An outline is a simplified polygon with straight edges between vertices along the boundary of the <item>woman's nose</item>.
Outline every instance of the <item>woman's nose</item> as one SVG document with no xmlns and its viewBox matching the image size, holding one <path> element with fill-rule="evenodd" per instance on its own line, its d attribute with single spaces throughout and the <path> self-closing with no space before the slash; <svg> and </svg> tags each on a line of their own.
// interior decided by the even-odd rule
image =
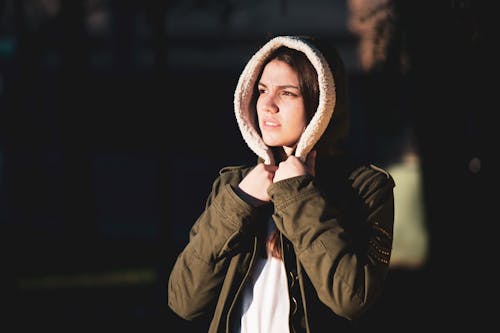
<svg viewBox="0 0 500 333">
<path fill-rule="evenodd" d="M 265 97 L 264 104 L 264 110 L 267 112 L 275 113 L 279 110 L 277 105 L 275 101 L 275 99 L 273 95 L 269 95 Z"/>
</svg>

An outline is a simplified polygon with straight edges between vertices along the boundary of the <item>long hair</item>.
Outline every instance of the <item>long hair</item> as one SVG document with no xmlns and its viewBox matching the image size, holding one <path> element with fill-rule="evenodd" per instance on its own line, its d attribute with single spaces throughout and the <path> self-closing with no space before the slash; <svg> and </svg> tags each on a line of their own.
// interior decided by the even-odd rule
<svg viewBox="0 0 500 333">
<path fill-rule="evenodd" d="M 313 66 L 305 54 L 300 51 L 283 46 L 275 50 L 267 59 L 263 65 L 260 72 L 259 79 L 262 74 L 264 67 L 270 62 L 274 60 L 278 60 L 288 64 L 291 68 L 297 72 L 299 81 L 299 88 L 303 97 L 307 120 L 309 122 L 315 113 L 319 103 L 319 86 L 317 73 Z M 277 228 L 269 237 L 266 242 L 267 253 L 268 253 L 274 257 L 282 259 L 281 239 L 279 230 Z M 257 89 L 257 84 L 253 95 L 256 103 Z"/>
</svg>

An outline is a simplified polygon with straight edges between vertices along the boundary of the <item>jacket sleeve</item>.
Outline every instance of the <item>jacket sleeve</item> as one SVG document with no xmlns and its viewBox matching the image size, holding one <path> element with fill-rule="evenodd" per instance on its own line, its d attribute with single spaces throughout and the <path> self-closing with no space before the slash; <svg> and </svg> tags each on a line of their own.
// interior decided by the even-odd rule
<svg viewBox="0 0 500 333">
<path fill-rule="evenodd" d="M 213 311 L 222 285 L 227 268 L 230 255 L 238 247 L 244 228 L 252 218 L 252 207 L 239 198 L 229 183 L 223 184 L 219 177 L 214 183 L 212 192 L 205 209 L 191 229 L 188 244 L 178 256 L 170 274 L 168 284 L 168 303 L 170 308 L 181 317 L 187 320 L 192 320 L 208 314 Z"/>
<path fill-rule="evenodd" d="M 274 219 L 278 228 L 292 243 L 298 259 L 314 287 L 320 300 L 338 315 L 350 319 L 355 319 L 361 315 L 376 298 L 380 295 L 388 268 L 391 250 L 394 217 L 393 178 L 383 170 L 372 167 L 363 167 L 351 174 L 350 180 L 353 196 L 358 198 L 361 203 L 359 209 L 350 208 L 343 212 L 335 207 L 335 204 L 328 201 L 315 184 L 312 176 L 303 176 L 287 179 L 273 184 L 268 191 L 275 205 Z M 357 228 L 349 228 L 349 224 L 362 226 Z"/>
</svg>

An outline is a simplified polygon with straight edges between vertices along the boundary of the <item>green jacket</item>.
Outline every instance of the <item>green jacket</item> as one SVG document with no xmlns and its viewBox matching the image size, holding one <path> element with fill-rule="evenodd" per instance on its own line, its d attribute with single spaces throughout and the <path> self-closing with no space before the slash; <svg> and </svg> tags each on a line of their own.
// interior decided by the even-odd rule
<svg viewBox="0 0 500 333">
<path fill-rule="evenodd" d="M 392 240 L 392 224 L 394 211 L 392 190 L 394 183 L 388 174 L 373 166 L 362 166 L 352 171 L 346 181 L 333 180 L 331 185 L 339 185 L 337 189 L 319 187 L 312 176 L 297 177 L 274 183 L 269 190 L 273 203 L 273 219 L 284 237 L 292 243 L 297 262 L 286 267 L 288 272 L 296 269 L 307 332 L 320 332 L 322 328 L 349 327 L 341 318 L 356 319 L 373 303 L 383 290 L 383 283 L 387 272 Z M 250 168 L 224 168 L 214 184 L 206 209 L 192 228 L 189 243 L 179 256 L 171 273 L 168 288 L 169 305 L 180 317 L 191 320 L 208 316 L 212 318 L 209 332 L 230 332 L 232 315 L 237 299 L 257 253 L 256 244 L 259 233 L 254 226 L 264 223 L 262 216 L 269 207 L 254 208 L 238 197 L 234 189 Z M 351 198 L 345 202 L 333 202 L 337 198 Z"/>
<path fill-rule="evenodd" d="M 255 83 L 269 53 L 281 46 L 293 48 L 305 53 L 317 71 L 320 92 L 318 108 L 302 134 L 294 155 L 304 161 L 312 148 L 317 151 L 315 176 L 300 176 L 279 181 L 267 188 L 272 203 L 256 208 L 245 202 L 234 190 L 254 165 L 223 168 L 214 182 L 204 210 L 191 229 L 188 243 L 176 260 L 168 280 L 168 304 L 173 311 L 185 320 L 207 320 L 207 332 L 230 332 L 236 321 L 241 320 L 240 304 L 243 287 L 257 258 L 265 227 L 270 216 L 280 231 L 284 265 L 287 272 L 290 301 L 290 328 L 298 332 L 345 332 L 377 299 L 382 293 L 391 255 L 394 214 L 393 180 L 387 172 L 373 165 L 355 165 L 349 159 L 343 144 L 348 132 L 348 111 L 344 67 L 335 50 L 310 39 L 286 36 L 273 38 L 251 58 L 240 77 L 235 94 L 235 114 L 244 140 L 258 157 L 258 162 L 269 164 L 275 163 L 271 148 L 265 145 L 254 122 L 255 114 L 252 104 Z"/>
</svg>

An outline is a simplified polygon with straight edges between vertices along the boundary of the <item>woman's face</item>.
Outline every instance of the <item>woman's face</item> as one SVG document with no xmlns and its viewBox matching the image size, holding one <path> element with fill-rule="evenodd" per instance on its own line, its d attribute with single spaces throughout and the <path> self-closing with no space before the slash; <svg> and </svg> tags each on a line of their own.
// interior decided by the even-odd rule
<svg viewBox="0 0 500 333">
<path fill-rule="evenodd" d="M 259 125 L 264 143 L 272 147 L 277 147 L 282 146 L 288 156 L 293 152 L 300 137 L 307 124 L 306 112 L 303 97 L 299 88 L 299 80 L 297 72 L 286 63 L 278 60 L 273 60 L 265 66 L 258 85 L 258 89 L 259 93 L 256 105 Z"/>
</svg>

